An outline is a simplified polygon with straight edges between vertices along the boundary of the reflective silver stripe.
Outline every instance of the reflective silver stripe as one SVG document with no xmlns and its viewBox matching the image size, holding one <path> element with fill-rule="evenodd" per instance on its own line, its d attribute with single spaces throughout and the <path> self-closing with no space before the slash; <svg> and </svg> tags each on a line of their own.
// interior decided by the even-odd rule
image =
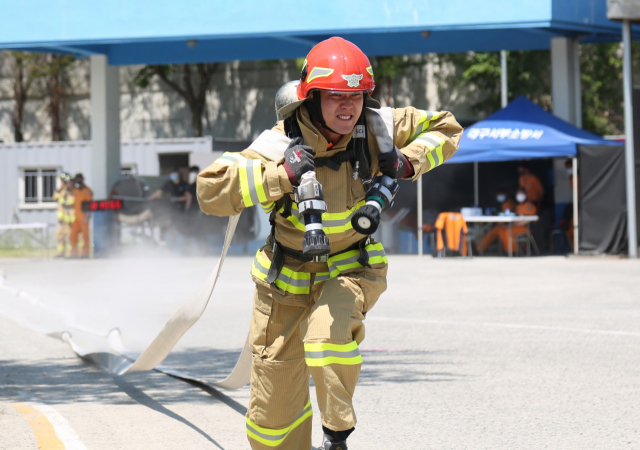
<svg viewBox="0 0 640 450">
<path fill-rule="evenodd" d="M 360 255 L 358 252 L 358 254 L 352 257 L 343 260 L 337 261 L 335 263 L 338 267 L 353 263 L 358 261 Z M 367 253 L 370 259 L 371 258 L 377 256 L 386 256 L 384 250 L 367 250 Z"/>
<path fill-rule="evenodd" d="M 254 167 L 251 160 L 246 160 L 246 169 L 249 188 L 249 192 L 251 199 L 253 205 L 260 203 L 257 192 L 255 184 L 254 173 Z"/>
<path fill-rule="evenodd" d="M 424 133 L 428 127 L 429 124 L 434 115 L 432 111 L 423 111 L 426 113 L 426 117 L 422 122 L 418 124 L 419 127 L 414 134 L 414 139 L 415 139 L 420 136 L 420 134 Z"/>
<path fill-rule="evenodd" d="M 278 279 L 292 286 L 301 287 L 309 287 L 310 285 L 310 279 L 297 279 L 290 277 L 282 272 L 278 275 Z"/>
<path fill-rule="evenodd" d="M 320 359 L 328 357 L 351 358 L 355 357 L 360 356 L 360 352 L 358 348 L 347 352 L 343 352 L 331 350 L 318 351 L 312 352 L 305 351 L 305 357 L 313 359 Z"/>
<path fill-rule="evenodd" d="M 281 434 L 277 435 L 273 435 L 262 433 L 258 431 L 249 424 L 247 422 L 246 426 L 249 431 L 263 439 L 271 441 L 278 441 L 283 439 L 291 432 L 292 428 L 288 428 Z M 294 421 L 292 425 L 303 416 L 313 408 L 309 404 L 303 411 Z"/>
<path fill-rule="evenodd" d="M 224 155 L 220 157 L 214 162 L 219 163 L 221 163 L 221 161 L 227 161 L 231 164 L 228 165 L 231 165 L 243 159 L 242 157 L 238 158 L 235 158 L 228 155 Z"/>
<path fill-rule="evenodd" d="M 336 264 L 338 267 L 356 262 L 360 257 L 360 253 L 358 253 L 358 254 L 354 256 L 343 260 L 337 261 L 336 260 Z"/>
<path fill-rule="evenodd" d="M 330 274 L 323 275 L 319 275 L 317 274 L 315 278 L 315 283 L 328 280 L 329 278 L 330 280 Z"/>
<path fill-rule="evenodd" d="M 335 227 L 344 226 L 351 222 L 351 214 L 350 216 L 344 219 L 326 220 L 323 219 L 323 225 L 326 227 Z"/>
<path fill-rule="evenodd" d="M 258 271 L 265 275 L 268 275 L 269 268 L 264 267 L 257 258 L 255 258 L 254 263 L 254 265 Z"/>
</svg>

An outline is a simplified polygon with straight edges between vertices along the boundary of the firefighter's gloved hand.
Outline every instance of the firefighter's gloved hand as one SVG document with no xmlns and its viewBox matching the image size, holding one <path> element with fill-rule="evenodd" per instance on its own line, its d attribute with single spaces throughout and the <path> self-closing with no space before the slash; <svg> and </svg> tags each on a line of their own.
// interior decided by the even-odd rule
<svg viewBox="0 0 640 450">
<path fill-rule="evenodd" d="M 406 157 L 395 145 L 393 151 L 385 153 L 380 153 L 378 156 L 378 160 L 381 172 L 385 175 L 395 179 L 400 179 L 412 175 L 414 172 L 413 167 Z"/>
<path fill-rule="evenodd" d="M 285 151 L 284 156 L 284 161 L 283 165 L 292 184 L 297 185 L 304 173 L 315 170 L 315 166 L 313 158 L 313 152 L 311 147 L 303 144 L 303 138 L 299 137 L 292 140 L 289 146 Z"/>
</svg>

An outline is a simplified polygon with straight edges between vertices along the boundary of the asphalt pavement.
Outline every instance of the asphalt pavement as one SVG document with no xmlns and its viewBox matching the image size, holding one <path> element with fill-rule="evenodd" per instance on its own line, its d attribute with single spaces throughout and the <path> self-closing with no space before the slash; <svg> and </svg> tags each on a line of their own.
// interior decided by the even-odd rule
<svg viewBox="0 0 640 450">
<path fill-rule="evenodd" d="M 605 258 L 447 258 L 443 260 L 410 256 L 390 256 L 389 289 L 366 318 L 367 336 L 361 346 L 364 364 L 355 399 L 359 422 L 349 442 L 349 450 L 447 449 L 640 449 L 640 261 Z M 124 344 L 133 351 L 143 351 L 174 311 L 197 291 L 215 265 L 215 258 L 171 258 L 159 253 L 122 259 L 91 260 L 0 259 L 0 449 L 36 449 L 58 438 L 69 449 L 248 449 L 243 419 L 248 401 L 248 386 L 236 391 L 205 389 L 154 371 L 114 376 L 77 357 L 59 335 L 68 330 L 77 342 L 98 352 L 105 339 L 96 337 L 119 327 Z M 183 338 L 164 364 L 204 379 L 218 380 L 231 370 L 246 338 L 252 302 L 251 257 L 229 257 L 212 300 L 202 319 Z M 314 400 L 314 443 L 321 437 L 318 409 Z M 39 411 L 54 427 L 54 438 L 38 416 Z"/>
</svg>

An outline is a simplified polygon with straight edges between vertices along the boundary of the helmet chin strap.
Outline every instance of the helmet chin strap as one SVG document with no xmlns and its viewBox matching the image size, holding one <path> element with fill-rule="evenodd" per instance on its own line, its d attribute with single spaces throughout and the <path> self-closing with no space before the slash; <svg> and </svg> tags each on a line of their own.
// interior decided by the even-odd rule
<svg viewBox="0 0 640 450">
<path fill-rule="evenodd" d="M 311 103 L 305 102 L 305 105 L 312 119 L 319 123 L 321 127 L 326 129 L 332 133 L 340 135 L 340 133 L 336 132 L 326 125 L 326 123 L 322 114 L 321 101 L 321 96 L 319 91 L 315 90 Z"/>
</svg>

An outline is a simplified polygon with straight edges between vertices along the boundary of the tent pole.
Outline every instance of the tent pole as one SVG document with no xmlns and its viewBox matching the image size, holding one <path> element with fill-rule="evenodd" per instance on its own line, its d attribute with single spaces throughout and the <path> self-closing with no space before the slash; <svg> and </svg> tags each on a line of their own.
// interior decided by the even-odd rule
<svg viewBox="0 0 640 450">
<path fill-rule="evenodd" d="M 477 207 L 479 206 L 479 163 L 474 161 L 474 206 Z"/>
<path fill-rule="evenodd" d="M 578 190 L 578 160 L 575 156 L 572 160 L 572 174 L 573 214 L 573 233 L 574 239 L 573 252 L 576 256 L 579 252 L 579 214 L 578 203 L 579 199 Z"/>
<path fill-rule="evenodd" d="M 419 257 L 423 257 L 423 210 L 422 187 L 422 177 L 420 176 L 417 181 L 417 226 L 418 248 L 418 253 Z"/>
<path fill-rule="evenodd" d="M 623 79 L 625 130 L 626 183 L 627 205 L 627 221 L 629 257 L 634 259 L 638 257 L 638 252 L 636 214 L 635 183 L 635 166 L 634 143 L 633 115 L 632 94 L 631 51 L 631 22 L 628 20 L 623 20 Z"/>
<path fill-rule="evenodd" d="M 502 108 L 506 107 L 508 103 L 508 96 L 507 73 L 507 53 L 505 50 L 501 50 L 500 55 L 501 53 L 501 104 Z"/>
</svg>

